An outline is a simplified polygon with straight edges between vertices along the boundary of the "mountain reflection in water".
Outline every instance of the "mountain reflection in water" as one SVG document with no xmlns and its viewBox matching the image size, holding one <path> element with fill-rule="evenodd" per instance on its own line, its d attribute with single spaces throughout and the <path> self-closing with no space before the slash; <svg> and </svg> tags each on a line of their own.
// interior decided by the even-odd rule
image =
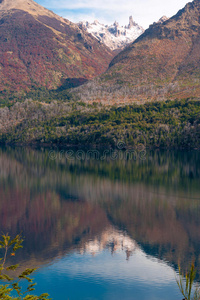
<svg viewBox="0 0 200 300">
<path fill-rule="evenodd" d="M 174 281 L 171 267 L 177 268 L 178 261 L 185 270 L 193 259 L 198 271 L 198 278 L 200 273 L 200 154 L 196 152 L 148 152 L 144 161 L 116 160 L 97 161 L 93 160 L 82 161 L 75 159 L 70 161 L 63 157 L 52 161 L 48 155 L 48 150 L 43 150 L 0 148 L 0 223 L 1 231 L 14 235 L 20 232 L 25 236 L 24 247 L 17 257 L 20 261 L 22 266 L 37 267 L 54 262 L 54 271 L 62 266 L 67 274 L 86 276 L 96 273 L 101 274 L 100 268 L 104 265 L 104 275 L 111 279 L 113 265 L 110 271 L 108 253 L 112 254 L 118 266 L 115 270 L 116 274 L 122 273 L 125 279 L 137 280 L 137 275 L 143 282 L 148 281 L 155 284 Z M 96 259 L 96 272 L 90 261 L 92 256 Z M 86 297 L 82 299 L 102 299 Z M 67 267 L 63 261 L 67 259 Z M 89 257 L 85 262 L 83 257 Z M 82 271 L 78 270 L 81 264 Z M 51 274 L 51 268 L 47 271 Z M 122 256 L 124 262 L 121 264 Z"/>
</svg>

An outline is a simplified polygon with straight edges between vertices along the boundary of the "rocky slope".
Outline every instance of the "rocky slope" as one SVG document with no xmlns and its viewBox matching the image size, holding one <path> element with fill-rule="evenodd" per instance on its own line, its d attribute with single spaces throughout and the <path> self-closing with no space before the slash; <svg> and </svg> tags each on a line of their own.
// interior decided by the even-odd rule
<svg viewBox="0 0 200 300">
<path fill-rule="evenodd" d="M 153 24 L 133 43 L 113 59 L 107 72 L 81 89 L 81 94 L 82 100 L 85 100 L 86 92 L 87 91 L 87 99 L 94 100 L 101 100 L 106 103 L 134 101 L 149 100 L 159 100 L 175 98 L 200 97 L 200 4 L 200 0 L 196 0 L 188 4 L 173 17 L 167 20 Z M 88 96 L 88 90 L 91 92 Z"/>
<path fill-rule="evenodd" d="M 104 44 L 112 50 L 121 50 L 126 46 L 136 40 L 144 31 L 144 29 L 140 26 L 134 22 L 132 16 L 130 16 L 129 19 L 129 24 L 126 26 L 120 26 L 119 23 L 115 22 L 114 24 L 109 26 L 107 25 L 100 24 L 97 20 L 92 23 L 86 22 L 80 22 L 79 25 L 80 28 L 84 29 L 95 37 L 102 43 Z"/>
<path fill-rule="evenodd" d="M 78 25 L 72 23 L 67 20 L 60 17 L 31 0 L 0 0 L 0 91 L 21 92 L 28 91 L 32 88 L 45 87 L 49 89 L 53 89 L 65 84 L 66 79 L 74 81 L 74 77 L 77 84 L 87 79 L 90 79 L 106 70 L 110 61 L 114 55 L 111 50 L 104 45 L 100 43 L 92 36 L 86 32 L 80 29 Z"/>
</svg>

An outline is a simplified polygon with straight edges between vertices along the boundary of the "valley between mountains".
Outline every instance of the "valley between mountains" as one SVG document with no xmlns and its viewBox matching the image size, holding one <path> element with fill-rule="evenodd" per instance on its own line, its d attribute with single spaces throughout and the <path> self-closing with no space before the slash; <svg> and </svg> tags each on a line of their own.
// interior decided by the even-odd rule
<svg viewBox="0 0 200 300">
<path fill-rule="evenodd" d="M 93 24 L 88 22 L 73 23 L 44 8 L 32 0 L 1 0 L 0 5 L 0 143 L 16 145 L 40 145 L 66 147 L 106 148 L 117 149 L 120 142 L 123 141 L 124 149 L 133 148 L 139 145 L 150 148 L 196 149 L 200 147 L 200 0 L 195 0 L 189 3 L 170 19 L 163 17 L 145 30 L 130 17 L 128 26 L 121 26 L 116 22 L 112 25 L 104 25 L 95 20 Z"/>
</svg>

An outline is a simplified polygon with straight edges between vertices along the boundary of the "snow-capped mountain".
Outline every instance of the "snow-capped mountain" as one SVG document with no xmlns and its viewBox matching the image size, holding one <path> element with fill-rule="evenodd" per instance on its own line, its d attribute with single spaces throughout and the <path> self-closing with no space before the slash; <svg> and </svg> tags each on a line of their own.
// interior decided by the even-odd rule
<svg viewBox="0 0 200 300">
<path fill-rule="evenodd" d="M 112 50 L 123 49 L 127 44 L 131 43 L 139 37 L 144 31 L 144 29 L 132 20 L 134 19 L 130 15 L 129 20 L 129 24 L 126 26 L 121 26 L 116 22 L 115 21 L 113 25 L 106 25 L 100 24 L 96 19 L 92 24 L 86 21 L 78 23 L 81 28 L 86 30 L 99 40 L 100 42 L 104 44 Z"/>
</svg>

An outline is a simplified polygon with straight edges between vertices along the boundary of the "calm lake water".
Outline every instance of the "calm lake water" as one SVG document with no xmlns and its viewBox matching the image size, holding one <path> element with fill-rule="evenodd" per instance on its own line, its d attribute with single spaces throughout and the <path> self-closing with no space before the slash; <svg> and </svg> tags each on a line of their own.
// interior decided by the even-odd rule
<svg viewBox="0 0 200 300">
<path fill-rule="evenodd" d="M 39 267 L 38 271 L 33 275 L 37 282 L 37 293 L 48 292 L 53 300 L 119 300 L 123 299 L 142 300 L 178 300 L 183 298 L 179 292 L 175 278 L 178 262 L 185 270 L 193 259 L 197 268 L 197 280 L 200 274 L 200 152 L 167 152 L 157 151 L 145 153 L 141 156 L 125 158 L 106 155 L 93 159 L 86 156 L 82 153 L 60 152 L 41 149 L 39 150 L 16 148 L 0 148 L 0 230 L 13 236 L 21 232 L 25 235 L 24 248 L 18 252 L 16 259 L 20 261 L 21 267 Z"/>
</svg>

